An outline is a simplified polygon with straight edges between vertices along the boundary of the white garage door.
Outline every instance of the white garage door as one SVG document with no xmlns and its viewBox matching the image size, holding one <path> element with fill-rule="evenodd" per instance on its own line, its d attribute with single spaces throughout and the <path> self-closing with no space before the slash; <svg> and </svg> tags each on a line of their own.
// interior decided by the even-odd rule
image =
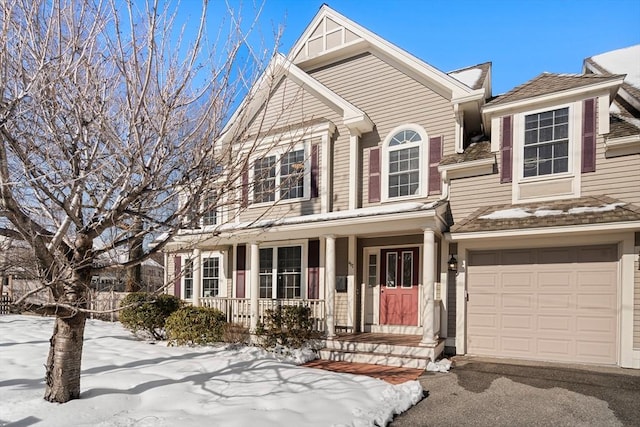
<svg viewBox="0 0 640 427">
<path fill-rule="evenodd" d="M 599 246 L 470 252 L 467 271 L 468 277 L 467 332 L 469 354 L 553 361 L 616 364 L 618 258 L 616 245 Z"/>
</svg>

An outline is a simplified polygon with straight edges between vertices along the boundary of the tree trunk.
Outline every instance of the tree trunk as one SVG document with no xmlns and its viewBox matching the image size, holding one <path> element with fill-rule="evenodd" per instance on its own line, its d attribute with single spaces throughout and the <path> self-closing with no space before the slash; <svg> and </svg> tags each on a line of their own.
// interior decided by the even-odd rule
<svg viewBox="0 0 640 427">
<path fill-rule="evenodd" d="M 85 313 L 79 312 L 70 317 L 56 317 L 53 335 L 50 340 L 50 348 L 46 366 L 46 389 L 44 398 L 51 402 L 63 403 L 80 397 L 80 378 L 83 340 L 86 317 Z"/>
</svg>

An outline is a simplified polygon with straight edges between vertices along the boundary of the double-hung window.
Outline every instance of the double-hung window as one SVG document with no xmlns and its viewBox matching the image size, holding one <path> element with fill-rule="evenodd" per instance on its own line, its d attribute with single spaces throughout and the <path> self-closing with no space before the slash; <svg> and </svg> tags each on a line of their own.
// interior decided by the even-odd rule
<svg viewBox="0 0 640 427">
<path fill-rule="evenodd" d="M 220 291 L 219 287 L 220 277 L 220 259 L 217 257 L 206 257 L 202 259 L 202 291 L 203 297 L 213 297 L 218 296 Z"/>
<path fill-rule="evenodd" d="M 216 225 L 218 220 L 217 209 L 217 203 L 218 201 L 215 193 L 209 193 L 205 198 L 203 205 L 204 212 L 201 221 L 203 226 L 207 226 Z"/>
<path fill-rule="evenodd" d="M 387 194 L 388 198 L 406 197 L 407 196 L 418 195 L 420 191 L 420 178 L 421 150 L 420 146 L 423 141 L 423 139 L 419 133 L 410 129 L 406 129 L 395 132 L 388 142 L 386 163 L 387 169 Z"/>
<path fill-rule="evenodd" d="M 304 168 L 305 156 L 304 149 L 287 152 L 281 157 L 280 178 L 280 199 L 292 199 L 304 197 Z"/>
<path fill-rule="evenodd" d="M 261 159 L 257 159 L 254 164 L 254 203 L 262 203 L 275 201 L 276 189 L 276 156 L 269 156 Z"/>
<path fill-rule="evenodd" d="M 286 246 L 288 247 L 268 248 L 260 249 L 260 298 L 278 298 L 297 299 L 301 298 L 302 292 L 302 246 Z"/>
<path fill-rule="evenodd" d="M 568 172 L 569 126 L 569 107 L 555 110 L 527 115 L 525 117 L 524 162 L 523 177 L 533 177 Z"/>
<path fill-rule="evenodd" d="M 253 164 L 253 203 L 264 203 L 282 200 L 296 200 L 308 198 L 310 194 L 310 171 L 306 143 L 298 146 L 291 150 L 278 152 L 255 160 Z"/>
<path fill-rule="evenodd" d="M 193 259 L 187 259 L 183 271 L 183 279 L 184 299 L 191 299 L 193 296 Z"/>
</svg>

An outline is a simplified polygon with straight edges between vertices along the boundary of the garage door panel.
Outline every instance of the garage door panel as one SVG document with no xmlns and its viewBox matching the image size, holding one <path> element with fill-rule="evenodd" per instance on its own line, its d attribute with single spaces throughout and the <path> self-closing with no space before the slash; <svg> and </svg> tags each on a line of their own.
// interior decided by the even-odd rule
<svg viewBox="0 0 640 427">
<path fill-rule="evenodd" d="M 531 333 L 533 329 L 534 325 L 534 321 L 530 315 L 522 315 L 508 314 L 506 315 L 502 315 L 501 319 L 501 323 L 502 329 L 511 333 L 515 331 Z"/>
<path fill-rule="evenodd" d="M 538 316 L 537 331 L 542 334 L 561 334 L 565 336 L 572 333 L 575 329 L 575 319 L 571 316 L 566 315 L 562 316 L 558 315 L 554 316 L 544 315 L 546 316 Z"/>
<path fill-rule="evenodd" d="M 535 300 L 534 295 L 528 294 L 502 294 L 501 303 L 501 309 L 506 310 L 514 310 L 518 311 L 524 309 L 528 310 L 532 310 L 535 306 Z"/>
<path fill-rule="evenodd" d="M 486 251 L 470 254 L 467 272 L 469 297 L 467 308 L 468 322 L 468 353 L 472 354 L 556 361 L 612 364 L 616 363 L 618 315 L 617 309 L 618 267 L 616 244 L 594 247 L 535 249 L 512 251 Z"/>
<path fill-rule="evenodd" d="M 615 359 L 615 355 L 616 353 L 614 344 L 607 342 L 600 341 L 578 340 L 576 344 L 576 361 L 580 362 L 595 363 L 610 363 L 611 358 Z"/>
<path fill-rule="evenodd" d="M 590 334 L 594 335 L 599 334 L 598 339 L 606 338 L 600 334 L 608 335 L 615 335 L 616 329 L 616 322 L 610 317 L 577 316 L 576 321 L 576 331 L 582 335 L 587 336 Z"/>
<path fill-rule="evenodd" d="M 576 309 L 579 311 L 592 311 L 596 314 L 615 312 L 617 305 L 616 296 L 608 293 L 595 293 L 593 294 L 578 294 L 576 297 Z"/>
<path fill-rule="evenodd" d="M 549 294 L 544 293 L 540 294 L 537 294 L 537 306 L 540 311 L 561 310 L 567 310 L 571 308 L 575 303 L 573 294 Z"/>
<path fill-rule="evenodd" d="M 612 265 L 607 269 L 583 269 L 577 273 L 577 285 L 579 290 L 587 292 L 615 292 L 616 288 L 612 285 L 616 283 L 617 274 L 616 271 L 612 271 Z"/>
<path fill-rule="evenodd" d="M 497 315 L 492 313 L 479 313 L 474 315 L 474 319 L 476 319 L 473 325 L 469 325 L 470 330 L 478 330 L 481 328 L 492 328 L 497 331 L 498 323 Z"/>
<path fill-rule="evenodd" d="M 473 310 L 478 313 L 484 313 L 488 311 L 494 312 L 499 306 L 499 301 L 500 297 L 496 294 L 486 294 L 478 293 L 474 298 L 474 303 Z"/>
<path fill-rule="evenodd" d="M 538 288 L 542 290 L 553 290 L 555 291 L 569 289 L 573 287 L 575 281 L 573 273 L 565 270 L 559 270 L 557 271 L 547 271 L 539 272 L 537 276 L 538 280 L 537 279 Z"/>
<path fill-rule="evenodd" d="M 537 339 L 537 354 L 550 360 L 560 360 L 564 361 L 570 358 L 569 355 L 575 352 L 573 348 L 574 343 L 561 337 L 556 338 L 548 337 L 546 338 L 541 338 Z"/>
<path fill-rule="evenodd" d="M 514 290 L 519 291 L 532 290 L 534 280 L 533 273 L 525 271 L 513 271 L 515 272 L 504 273 L 500 275 L 499 280 L 501 284 L 501 288 L 506 291 Z"/>
<path fill-rule="evenodd" d="M 525 337 L 517 336 L 503 335 L 500 340 L 501 346 L 501 354 L 508 354 L 526 356 L 534 352 L 534 339 Z"/>
<path fill-rule="evenodd" d="M 498 292 L 498 284 L 499 278 L 495 276 L 495 272 L 489 270 L 486 273 L 481 271 L 477 273 L 473 279 L 473 285 L 477 292 Z"/>
</svg>

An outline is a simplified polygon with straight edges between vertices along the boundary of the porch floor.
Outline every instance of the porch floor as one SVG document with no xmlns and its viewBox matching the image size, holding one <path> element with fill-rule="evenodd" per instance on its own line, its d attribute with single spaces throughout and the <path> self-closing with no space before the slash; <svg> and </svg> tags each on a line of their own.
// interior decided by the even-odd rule
<svg viewBox="0 0 640 427">
<path fill-rule="evenodd" d="M 334 361 L 318 359 L 302 365 L 306 367 L 321 369 L 334 372 L 348 373 L 358 375 L 364 375 L 380 379 L 392 384 L 400 384 L 409 381 L 415 380 L 424 373 L 424 369 L 419 369 L 396 367 L 352 362 Z"/>
</svg>

